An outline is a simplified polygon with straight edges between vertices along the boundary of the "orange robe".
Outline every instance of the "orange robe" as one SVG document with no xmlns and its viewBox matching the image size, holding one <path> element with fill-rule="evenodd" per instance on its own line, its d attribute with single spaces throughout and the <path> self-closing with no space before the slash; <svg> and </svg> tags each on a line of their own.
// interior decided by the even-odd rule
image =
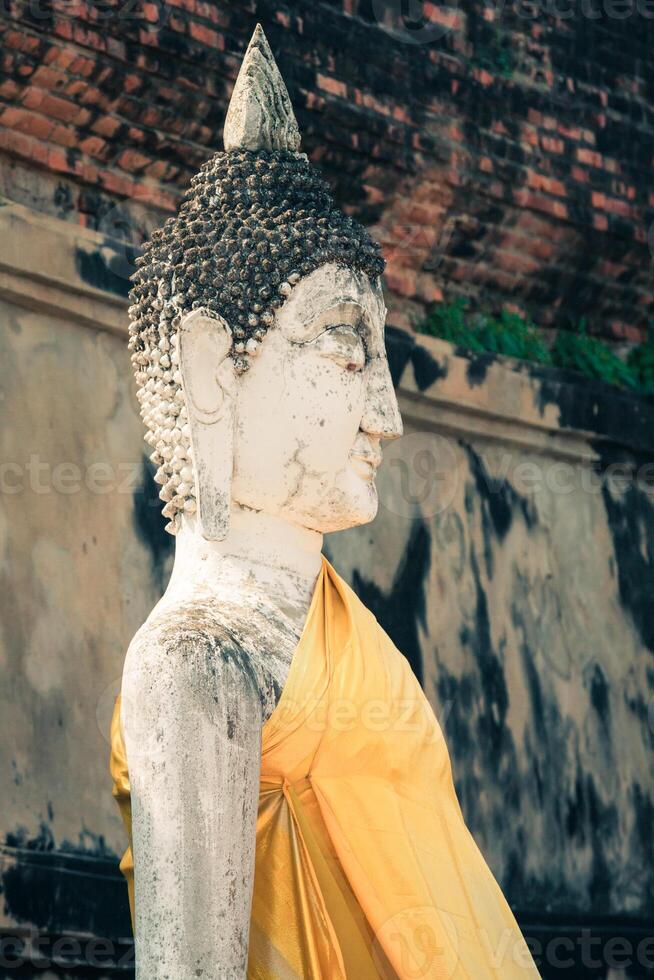
<svg viewBox="0 0 654 980">
<path fill-rule="evenodd" d="M 325 559 L 308 615 L 279 703 L 264 726 L 249 955 L 248 980 L 487 980 L 524 980 L 540 977 L 511 911 L 464 822 L 453 786 L 449 754 L 438 722 L 411 669 L 375 619 Z M 129 779 L 117 703 L 112 724 L 112 771 L 114 790 L 131 842 Z M 133 862 L 129 848 L 120 865 L 127 879 L 133 916 Z"/>
</svg>

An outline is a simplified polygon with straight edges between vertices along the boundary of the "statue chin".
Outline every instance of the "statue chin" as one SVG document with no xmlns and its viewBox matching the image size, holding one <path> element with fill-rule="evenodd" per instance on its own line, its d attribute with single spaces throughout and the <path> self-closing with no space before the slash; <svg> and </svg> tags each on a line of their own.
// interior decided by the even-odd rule
<svg viewBox="0 0 654 980">
<path fill-rule="evenodd" d="M 327 506 L 319 507 L 314 501 L 312 507 L 303 518 L 302 523 L 308 528 L 324 533 L 330 533 L 369 523 L 375 519 L 378 509 L 378 495 L 374 479 L 364 480 L 348 466 L 325 499 Z"/>
</svg>

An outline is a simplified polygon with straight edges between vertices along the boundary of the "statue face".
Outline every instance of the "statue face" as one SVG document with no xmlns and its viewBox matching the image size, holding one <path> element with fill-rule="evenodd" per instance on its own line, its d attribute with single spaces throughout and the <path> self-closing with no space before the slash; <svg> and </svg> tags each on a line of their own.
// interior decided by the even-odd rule
<svg viewBox="0 0 654 980">
<path fill-rule="evenodd" d="M 402 435 L 402 423 L 388 367 L 383 335 L 386 312 L 380 285 L 373 286 L 366 275 L 329 263 L 302 279 L 276 314 L 276 322 L 263 341 L 249 371 L 239 379 L 234 395 L 234 467 L 231 494 L 236 503 L 279 516 L 312 529 L 327 533 L 373 520 L 378 504 L 374 477 L 382 458 L 381 441 Z"/>
</svg>

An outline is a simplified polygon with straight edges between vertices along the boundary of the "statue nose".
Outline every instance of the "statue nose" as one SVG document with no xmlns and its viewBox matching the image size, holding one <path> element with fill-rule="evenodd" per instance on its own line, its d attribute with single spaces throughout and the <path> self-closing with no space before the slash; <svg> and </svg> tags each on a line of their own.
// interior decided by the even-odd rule
<svg viewBox="0 0 654 980">
<path fill-rule="evenodd" d="M 361 430 L 384 439 L 395 439 L 403 434 L 403 426 L 401 416 L 388 365 L 385 355 L 381 355 L 373 360 L 367 370 L 367 384 L 365 405 L 361 423 Z"/>
</svg>

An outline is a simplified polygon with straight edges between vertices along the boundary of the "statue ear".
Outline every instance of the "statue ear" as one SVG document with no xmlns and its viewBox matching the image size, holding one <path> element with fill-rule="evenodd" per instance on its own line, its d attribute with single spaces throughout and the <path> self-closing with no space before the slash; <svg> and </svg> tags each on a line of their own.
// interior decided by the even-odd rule
<svg viewBox="0 0 654 980">
<path fill-rule="evenodd" d="M 233 460 L 234 398 L 235 375 L 232 358 L 228 357 L 232 342 L 231 330 L 224 318 L 203 309 L 197 309 L 183 316 L 178 333 L 180 368 L 186 401 L 193 453 L 199 529 L 206 540 L 221 540 L 226 536 L 229 525 Z"/>
</svg>

